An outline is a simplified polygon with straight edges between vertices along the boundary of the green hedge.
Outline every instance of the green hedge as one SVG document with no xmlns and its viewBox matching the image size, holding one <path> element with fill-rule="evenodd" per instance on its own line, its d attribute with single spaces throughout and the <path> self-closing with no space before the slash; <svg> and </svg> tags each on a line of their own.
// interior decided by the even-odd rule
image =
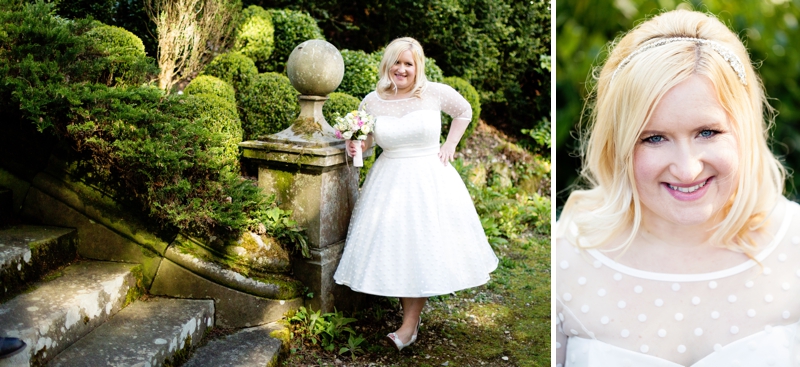
<svg viewBox="0 0 800 367">
<path fill-rule="evenodd" d="M 216 77 L 228 83 L 238 92 L 242 90 L 247 89 L 252 78 L 258 75 L 258 70 L 253 61 L 253 60 L 242 54 L 234 52 L 231 52 L 219 55 L 212 60 L 204 69 L 200 75 L 208 75 Z"/>
<path fill-rule="evenodd" d="M 442 70 L 436 63 L 435 59 L 430 57 L 426 57 L 425 67 L 425 71 L 426 77 L 429 81 L 436 82 L 440 82 L 440 83 L 444 81 L 444 75 Z"/>
<path fill-rule="evenodd" d="M 275 43 L 275 47 L 272 56 L 266 66 L 268 71 L 285 72 L 285 64 L 289 56 L 296 46 L 305 41 L 311 39 L 325 39 L 315 20 L 305 12 L 286 9 L 271 9 L 270 11 L 275 31 L 274 35 Z"/>
<path fill-rule="evenodd" d="M 186 105 L 185 113 L 178 116 L 190 120 L 205 127 L 212 134 L 219 134 L 219 144 L 209 144 L 209 151 L 214 160 L 219 160 L 218 166 L 233 172 L 239 172 L 239 150 L 238 145 L 242 140 L 243 135 L 242 126 L 235 102 L 219 95 L 208 93 L 191 94 L 177 101 Z"/>
<path fill-rule="evenodd" d="M 224 98 L 208 94 L 178 96 L 168 95 L 153 85 L 130 85 L 114 87 L 103 78 L 110 57 L 95 48 L 97 42 L 85 35 L 95 26 L 88 20 L 67 21 L 54 15 L 54 4 L 45 2 L 29 3 L 13 0 L 0 0 L 0 51 L 0 108 L 15 122 L 0 125 L 0 133 L 15 134 L 8 128 L 27 122 L 41 131 L 54 134 L 66 145 L 78 152 L 81 162 L 88 162 L 92 179 L 123 196 L 123 201 L 148 214 L 158 225 L 172 233 L 177 230 L 199 237 L 235 238 L 244 230 L 265 230 L 273 236 L 295 243 L 304 241 L 293 223 L 273 221 L 268 212 L 277 207 L 252 182 L 239 177 L 238 163 L 232 155 L 233 143 L 241 139 L 234 104 Z"/>
<path fill-rule="evenodd" d="M 117 0 L 61 0 L 57 2 L 57 14 L 65 18 L 75 19 L 91 17 L 104 23 L 112 23 L 117 12 Z"/>
<path fill-rule="evenodd" d="M 120 85 L 131 84 L 135 85 L 144 83 L 148 81 L 148 74 L 154 74 L 158 70 L 153 60 L 146 57 L 143 42 L 135 35 L 122 28 L 95 22 L 93 28 L 86 33 L 86 37 L 92 40 L 92 47 L 104 55 L 105 57 L 99 59 L 102 63 L 105 70 L 101 78 L 105 78 L 104 82 L 108 84 Z"/>
<path fill-rule="evenodd" d="M 380 59 L 376 60 L 376 56 L 361 51 L 345 50 L 341 50 L 342 55 L 345 67 L 345 70 L 342 81 L 337 90 L 339 92 L 362 98 L 375 89 L 378 79 L 378 68 Z"/>
<path fill-rule="evenodd" d="M 265 135 L 279 132 L 291 125 L 299 113 L 299 105 L 297 99 L 299 93 L 295 90 L 286 76 L 276 73 L 269 72 L 260 74 L 253 78 L 250 86 L 239 94 L 239 106 L 242 112 L 244 135 L 244 140 L 253 140 Z"/>
<path fill-rule="evenodd" d="M 274 35 L 274 29 L 271 13 L 256 5 L 252 5 L 243 10 L 242 19 L 236 30 L 233 46 L 233 50 L 239 52 L 252 59 L 260 71 L 266 71 L 269 66 L 269 59 L 273 52 L 275 44 Z"/>
<path fill-rule="evenodd" d="M 344 116 L 348 113 L 357 110 L 360 103 L 360 99 L 345 93 L 338 92 L 334 92 L 328 95 L 329 98 L 323 106 L 323 115 L 326 121 L 332 126 L 335 122 L 336 117 Z"/>
<path fill-rule="evenodd" d="M 462 95 L 469 103 L 472 109 L 472 119 L 459 143 L 459 148 L 463 148 L 467 140 L 472 134 L 477 126 L 478 122 L 480 118 L 481 110 L 480 96 L 476 89 L 467 81 L 465 79 L 457 77 L 445 77 L 443 83 L 452 87 Z M 442 137 L 446 138 L 453 118 L 442 112 Z"/>
<path fill-rule="evenodd" d="M 551 23 L 563 22 L 571 24 L 576 32 L 583 32 L 587 23 L 604 23 L 608 29 L 632 22 L 634 18 L 624 17 L 607 18 L 605 9 L 615 9 L 613 1 L 600 1 L 596 7 L 577 0 L 556 2 L 541 0 L 381 0 L 358 0 L 347 2 L 328 0 L 242 0 L 268 7 L 288 7 L 309 12 L 318 22 L 328 40 L 341 49 L 375 51 L 397 37 L 408 36 L 417 39 L 425 49 L 427 56 L 435 59 L 446 75 L 460 76 L 469 81 L 481 94 L 484 120 L 497 126 L 503 126 L 505 131 L 524 139 L 530 149 L 534 141 L 520 133 L 522 129 L 533 129 L 545 119 L 550 120 L 550 86 Z M 756 5 L 749 6 L 750 13 L 731 13 L 732 22 L 780 8 L 795 9 L 789 20 L 799 17 L 795 3 L 787 1 L 776 5 L 767 4 L 762 12 Z M 633 0 L 630 8 L 644 15 L 653 7 L 666 7 L 682 3 L 673 1 L 661 3 L 650 0 Z M 565 3 L 578 4 L 575 8 L 587 15 L 578 21 L 572 20 L 570 14 L 557 10 L 558 18 L 551 19 L 551 6 L 562 7 Z M 758 33 L 775 26 L 794 27 L 790 21 L 785 22 L 778 16 L 773 16 L 770 25 L 755 24 Z M 725 9 L 721 0 L 710 0 L 691 3 L 714 9 Z M 786 49 L 786 34 L 793 34 L 788 29 L 777 35 L 771 39 Z M 595 53 L 594 49 L 569 46 L 575 55 Z M 613 37 L 617 33 L 609 32 L 598 36 Z M 542 154 L 548 155 L 549 149 L 543 149 Z"/>
<path fill-rule="evenodd" d="M 233 103 L 236 103 L 235 92 L 232 86 L 219 78 L 209 75 L 200 75 L 191 81 L 184 89 L 184 93 L 192 95 L 203 94 L 212 94 L 223 98 Z"/>
</svg>

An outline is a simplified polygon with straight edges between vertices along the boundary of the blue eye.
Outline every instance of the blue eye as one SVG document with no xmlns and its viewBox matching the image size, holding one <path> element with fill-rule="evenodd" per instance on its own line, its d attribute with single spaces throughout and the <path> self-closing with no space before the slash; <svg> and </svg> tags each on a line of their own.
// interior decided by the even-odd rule
<svg viewBox="0 0 800 367">
<path fill-rule="evenodd" d="M 704 130 L 700 132 L 699 136 L 703 138 L 710 138 L 714 136 L 719 133 L 719 131 L 711 130 Z"/>
<path fill-rule="evenodd" d="M 648 143 L 660 143 L 666 140 L 665 139 L 663 136 L 659 135 L 653 135 L 642 139 L 643 142 Z"/>
</svg>

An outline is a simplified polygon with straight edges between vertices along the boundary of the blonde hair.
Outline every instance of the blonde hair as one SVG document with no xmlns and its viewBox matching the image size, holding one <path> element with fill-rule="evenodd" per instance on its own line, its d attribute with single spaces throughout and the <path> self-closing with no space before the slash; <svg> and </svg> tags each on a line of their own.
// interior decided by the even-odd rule
<svg viewBox="0 0 800 367">
<path fill-rule="evenodd" d="M 408 37 L 404 37 L 393 40 L 386 47 L 379 68 L 379 80 L 376 85 L 376 91 L 380 97 L 385 98 L 397 92 L 397 87 L 390 75 L 390 69 L 398 60 L 401 54 L 406 51 L 411 51 L 412 56 L 415 66 L 415 81 L 412 90 L 412 95 L 416 97 L 420 97 L 426 86 L 427 80 L 425 73 L 425 57 L 421 45 L 415 39 Z"/>
<path fill-rule="evenodd" d="M 749 232 L 759 228 L 784 189 L 785 170 L 769 149 L 766 139 L 775 113 L 767 102 L 763 86 L 752 65 L 746 49 L 736 35 L 714 16 L 685 10 L 676 10 L 661 14 L 639 25 L 610 46 L 611 52 L 596 78 L 593 107 L 588 100 L 586 106 L 591 110 L 587 141 L 582 139 L 581 152 L 584 159 L 581 175 L 591 188 L 572 192 L 563 209 L 559 227 L 558 234 L 581 247 L 601 246 L 630 226 L 633 231 L 617 249 L 629 247 L 640 226 L 642 210 L 632 169 L 635 144 L 659 101 L 672 88 L 694 75 L 706 76 L 712 83 L 720 103 L 730 117 L 739 148 L 739 164 L 738 181 L 735 191 L 720 213 L 725 216 L 715 227 L 710 241 L 724 248 L 749 254 L 757 248 L 750 242 Z M 744 68 L 744 83 L 728 60 L 707 44 L 689 41 L 669 42 L 637 54 L 624 65 L 620 65 L 629 55 L 650 42 L 677 37 L 686 37 L 712 41 L 738 56 Z M 578 240 L 578 235 L 588 241 Z"/>
</svg>

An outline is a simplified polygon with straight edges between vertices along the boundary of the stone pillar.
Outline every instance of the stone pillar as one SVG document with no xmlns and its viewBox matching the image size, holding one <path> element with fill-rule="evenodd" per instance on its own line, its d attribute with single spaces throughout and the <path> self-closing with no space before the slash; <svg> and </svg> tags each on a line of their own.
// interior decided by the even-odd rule
<svg viewBox="0 0 800 367">
<path fill-rule="evenodd" d="M 322 113 L 322 106 L 327 99 L 326 95 L 336 89 L 341 81 L 345 69 L 340 52 L 332 45 L 322 40 L 310 40 L 298 45 L 289 57 L 287 64 L 287 73 L 294 87 L 301 93 L 299 97 L 301 112 L 291 126 L 284 131 L 267 136 L 263 140 L 242 142 L 243 156 L 250 164 L 258 167 L 258 185 L 268 193 L 275 195 L 282 208 L 292 210 L 292 218 L 307 230 L 311 252 L 311 259 L 296 257 L 293 262 L 294 277 L 304 283 L 313 293 L 313 298 L 306 301 L 307 306 L 325 312 L 333 311 L 335 305 L 337 309 L 354 309 L 363 297 L 333 282 L 333 276 L 342 253 L 351 213 L 358 195 L 358 169 L 345 162 L 344 142 L 334 137 L 334 130 L 325 120 Z"/>
</svg>

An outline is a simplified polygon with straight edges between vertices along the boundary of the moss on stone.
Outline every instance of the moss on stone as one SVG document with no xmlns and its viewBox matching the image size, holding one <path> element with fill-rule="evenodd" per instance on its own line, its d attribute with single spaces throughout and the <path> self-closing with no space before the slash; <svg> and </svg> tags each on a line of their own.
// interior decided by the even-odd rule
<svg viewBox="0 0 800 367">
<path fill-rule="evenodd" d="M 291 334 L 288 328 L 283 327 L 279 329 L 269 333 L 270 337 L 274 338 L 281 341 L 281 347 L 279 353 L 270 361 L 265 365 L 268 367 L 275 367 L 279 366 L 289 353 L 289 347 L 291 339 Z"/>
<path fill-rule="evenodd" d="M 297 117 L 293 123 L 291 127 L 292 132 L 298 135 L 308 138 L 316 132 L 321 132 L 322 128 L 321 124 L 316 121 L 313 117 Z"/>
<path fill-rule="evenodd" d="M 131 269 L 131 273 L 135 279 L 135 285 L 129 288 L 126 294 L 125 300 L 123 303 L 121 308 L 125 308 L 134 301 L 138 299 L 145 294 L 145 288 L 143 285 L 143 265 L 137 265 Z"/>
<path fill-rule="evenodd" d="M 251 277 L 255 280 L 267 284 L 276 285 L 279 289 L 275 299 L 282 300 L 287 300 L 299 297 L 302 295 L 303 285 L 300 281 L 281 275 L 275 275 L 271 274 L 263 277 Z"/>
<path fill-rule="evenodd" d="M 225 269 L 231 270 L 251 279 L 270 285 L 274 285 L 278 287 L 278 291 L 275 299 L 286 300 L 299 297 L 302 293 L 302 283 L 285 275 L 262 272 L 252 268 L 251 262 L 241 256 L 228 254 L 214 254 L 196 241 L 185 237 L 182 237 L 173 242 L 179 252 L 191 256 L 200 260 L 213 263 L 218 265 Z M 256 243 L 246 245 L 249 247 L 259 247 Z M 279 246 L 275 242 L 273 246 Z"/>
<path fill-rule="evenodd" d="M 274 184 L 274 188 L 277 192 L 277 197 L 287 202 L 289 202 L 293 195 L 291 193 L 295 177 L 293 173 L 284 171 L 276 170 L 271 170 L 270 173 L 272 175 Z"/>
<path fill-rule="evenodd" d="M 184 347 L 178 350 L 170 357 L 165 360 L 163 366 L 166 367 L 175 367 L 180 366 L 187 362 L 193 350 L 192 345 L 192 340 L 191 335 L 188 335 L 184 342 Z"/>
</svg>

